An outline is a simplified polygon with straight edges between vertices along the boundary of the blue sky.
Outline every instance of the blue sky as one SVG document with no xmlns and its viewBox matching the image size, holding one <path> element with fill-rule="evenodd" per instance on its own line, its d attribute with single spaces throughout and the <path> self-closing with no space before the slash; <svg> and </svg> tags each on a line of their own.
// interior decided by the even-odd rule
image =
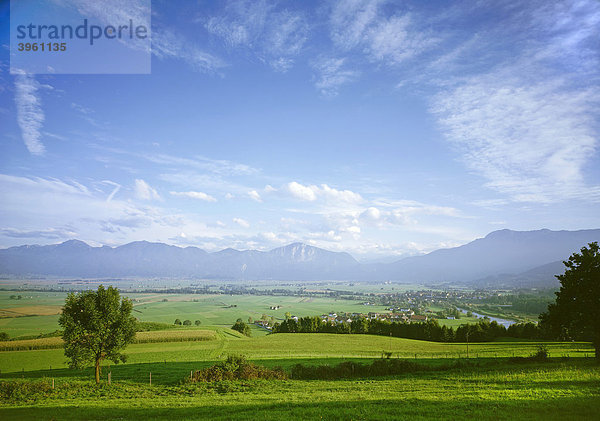
<svg viewBox="0 0 600 421">
<path fill-rule="evenodd" d="M 0 12 L 0 247 L 28 244 L 50 244 L 76 237 L 93 245 L 118 245 L 137 240 L 159 241 L 180 246 L 194 245 L 212 251 L 228 247 L 265 250 L 298 241 L 333 250 L 344 250 L 363 260 L 420 253 L 465 243 L 497 229 L 583 229 L 600 227 L 599 105 L 600 101 L 600 4 L 596 1 L 457 1 L 224 2 L 152 0 L 152 70 L 150 75 L 10 75 L 8 2 L 1 2 Z M 100 8 L 94 0 L 52 0 L 55 4 L 103 19 L 128 13 L 123 1 L 109 0 L 110 7 Z"/>
</svg>

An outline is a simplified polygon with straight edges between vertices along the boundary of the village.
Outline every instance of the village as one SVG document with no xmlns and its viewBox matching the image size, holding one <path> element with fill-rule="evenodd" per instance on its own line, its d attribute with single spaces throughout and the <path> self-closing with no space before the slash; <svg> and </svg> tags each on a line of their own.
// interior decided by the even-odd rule
<svg viewBox="0 0 600 421">
<path fill-rule="evenodd" d="M 348 313 L 342 312 L 331 312 L 327 314 L 323 314 L 319 316 L 322 322 L 331 325 L 347 323 L 352 323 L 353 321 L 363 319 L 371 321 L 378 320 L 383 321 L 403 323 L 418 323 L 425 322 L 436 317 L 432 311 L 427 310 L 425 315 L 421 314 L 416 314 L 411 308 L 389 308 L 389 312 Z M 277 319 L 273 316 L 269 317 L 264 313 L 262 319 L 253 321 L 255 325 L 271 330 Z M 292 319 L 298 322 L 300 318 L 287 312 L 284 319 Z M 271 306 L 269 310 L 279 310 L 282 306 Z M 455 319 L 455 316 L 447 316 L 448 319 Z"/>
</svg>

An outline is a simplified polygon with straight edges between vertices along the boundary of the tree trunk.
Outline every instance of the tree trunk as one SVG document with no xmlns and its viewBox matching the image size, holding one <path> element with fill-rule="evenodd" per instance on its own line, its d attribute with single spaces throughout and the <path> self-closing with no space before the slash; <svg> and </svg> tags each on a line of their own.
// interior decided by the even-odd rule
<svg viewBox="0 0 600 421">
<path fill-rule="evenodd" d="M 96 360 L 95 369 L 95 376 L 96 384 L 99 384 L 100 380 L 100 359 L 98 359 Z"/>
</svg>

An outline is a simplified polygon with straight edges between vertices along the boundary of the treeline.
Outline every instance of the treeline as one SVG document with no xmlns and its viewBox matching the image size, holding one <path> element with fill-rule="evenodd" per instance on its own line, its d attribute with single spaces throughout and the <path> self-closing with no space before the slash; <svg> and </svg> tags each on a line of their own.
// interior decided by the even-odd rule
<svg viewBox="0 0 600 421">
<path fill-rule="evenodd" d="M 508 329 L 494 321 L 486 319 L 481 319 L 475 324 L 468 324 L 462 325 L 457 328 L 441 326 L 436 319 L 421 323 L 406 323 L 361 319 L 354 320 L 350 323 L 342 323 L 334 324 L 323 322 L 321 318 L 317 316 L 301 318 L 297 321 L 289 318 L 281 323 L 276 323 L 273 328 L 273 333 L 326 333 L 349 334 L 368 334 L 440 342 L 481 342 L 492 341 L 501 337 L 510 337 L 526 339 L 538 339 L 544 337 L 538 326 L 532 322 L 528 323 L 511 325 Z"/>
</svg>

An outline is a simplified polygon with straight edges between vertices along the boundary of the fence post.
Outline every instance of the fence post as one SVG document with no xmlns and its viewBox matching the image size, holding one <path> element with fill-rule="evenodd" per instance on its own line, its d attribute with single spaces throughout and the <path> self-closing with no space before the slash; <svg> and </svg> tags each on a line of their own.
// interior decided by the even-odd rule
<svg viewBox="0 0 600 421">
<path fill-rule="evenodd" d="M 149 376 L 149 383 L 151 387 L 152 384 L 152 376 L 150 371 Z"/>
<path fill-rule="evenodd" d="M 110 386 L 111 382 L 111 372 L 109 372 L 108 375 L 108 383 Z"/>
<path fill-rule="evenodd" d="M 193 378 L 193 370 L 191 370 L 190 373 L 190 380 L 194 379 Z"/>
<path fill-rule="evenodd" d="M 55 381 L 53 377 L 52 382 L 52 389 L 56 388 L 55 387 Z"/>
</svg>

